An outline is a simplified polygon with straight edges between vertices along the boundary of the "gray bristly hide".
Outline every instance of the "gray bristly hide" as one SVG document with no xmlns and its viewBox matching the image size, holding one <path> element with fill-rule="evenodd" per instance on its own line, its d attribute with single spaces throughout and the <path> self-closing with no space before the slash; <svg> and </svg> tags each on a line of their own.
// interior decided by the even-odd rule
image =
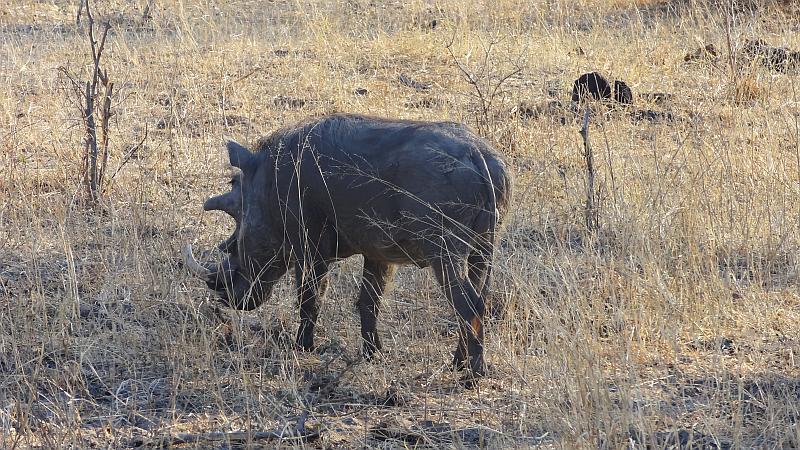
<svg viewBox="0 0 800 450">
<path fill-rule="evenodd" d="M 296 341 L 302 349 L 313 349 L 313 331 L 329 265 L 337 260 L 359 254 L 364 256 L 363 280 L 357 303 L 360 314 L 364 353 L 368 357 L 381 348 L 376 328 L 380 297 L 399 263 L 431 268 L 449 300 L 453 302 L 460 324 L 460 339 L 452 361 L 457 368 L 470 368 L 469 379 L 483 374 L 483 318 L 495 240 L 495 230 L 507 212 L 511 198 L 512 179 L 497 153 L 482 139 L 457 123 L 393 120 L 337 113 L 276 131 L 260 141 L 254 153 L 232 140 L 227 143 L 230 164 L 241 171 L 231 180 L 231 191 L 205 201 L 204 210 L 221 210 L 233 216 L 237 225 L 233 235 L 219 246 L 228 256 L 217 265 L 197 262 L 188 247 L 185 252 L 188 269 L 204 279 L 228 306 L 245 310 L 256 308 L 270 297 L 273 286 L 290 268 L 294 267 L 300 307 L 300 325 Z"/>
</svg>

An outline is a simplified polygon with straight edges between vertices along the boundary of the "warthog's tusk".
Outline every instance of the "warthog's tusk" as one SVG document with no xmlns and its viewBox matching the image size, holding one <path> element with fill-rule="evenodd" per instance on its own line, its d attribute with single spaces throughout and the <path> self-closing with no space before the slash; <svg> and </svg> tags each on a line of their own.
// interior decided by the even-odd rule
<svg viewBox="0 0 800 450">
<path fill-rule="evenodd" d="M 213 275 L 213 271 L 203 265 L 194 257 L 191 244 L 186 244 L 183 249 L 183 256 L 187 267 L 192 274 L 196 276 L 205 278 L 209 278 Z"/>
</svg>

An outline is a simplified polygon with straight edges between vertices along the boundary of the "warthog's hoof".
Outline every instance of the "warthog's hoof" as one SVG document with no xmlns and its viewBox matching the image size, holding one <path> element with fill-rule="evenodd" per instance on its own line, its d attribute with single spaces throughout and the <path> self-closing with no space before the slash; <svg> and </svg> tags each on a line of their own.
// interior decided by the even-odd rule
<svg viewBox="0 0 800 450">
<path fill-rule="evenodd" d="M 472 389 L 477 386 L 478 382 L 481 378 L 485 377 L 486 373 L 485 368 L 482 368 L 478 371 L 471 369 L 464 372 L 459 381 L 462 386 L 467 389 Z"/>
<path fill-rule="evenodd" d="M 456 371 L 465 371 L 461 379 L 461 382 L 465 387 L 470 388 L 474 387 L 478 379 L 483 378 L 486 374 L 486 367 L 482 355 L 470 358 L 468 363 L 466 357 L 456 352 L 452 362 L 452 368 Z"/>
<path fill-rule="evenodd" d="M 362 350 L 362 354 L 366 360 L 371 361 L 378 359 L 381 354 L 381 349 L 380 345 L 374 346 L 365 342 Z"/>
<path fill-rule="evenodd" d="M 363 356 L 368 360 L 372 360 L 376 353 L 380 353 L 382 346 L 381 342 L 379 338 L 376 333 L 366 333 L 362 335 L 362 340 L 363 344 L 362 351 Z"/>
<path fill-rule="evenodd" d="M 297 338 L 296 342 L 296 346 L 297 350 L 307 352 L 312 352 L 315 348 L 313 340 L 313 337 L 301 333 Z"/>
<path fill-rule="evenodd" d="M 462 355 L 455 354 L 451 363 L 452 370 L 457 371 L 462 371 L 467 368 L 466 360 L 464 356 Z"/>
</svg>

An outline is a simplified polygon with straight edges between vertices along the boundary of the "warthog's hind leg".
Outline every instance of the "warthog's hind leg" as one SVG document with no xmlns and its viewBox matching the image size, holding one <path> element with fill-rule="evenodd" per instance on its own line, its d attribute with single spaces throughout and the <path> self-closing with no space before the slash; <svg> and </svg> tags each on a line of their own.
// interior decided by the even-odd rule
<svg viewBox="0 0 800 450">
<path fill-rule="evenodd" d="M 447 297 L 451 300 L 459 320 L 459 342 L 454 354 L 453 364 L 458 369 L 469 368 L 473 377 L 479 377 L 485 375 L 485 367 L 483 355 L 483 342 L 484 338 L 483 323 L 485 308 L 484 300 L 478 293 L 465 273 L 463 260 L 444 257 L 437 263 L 433 265 L 433 270 Z"/>
</svg>

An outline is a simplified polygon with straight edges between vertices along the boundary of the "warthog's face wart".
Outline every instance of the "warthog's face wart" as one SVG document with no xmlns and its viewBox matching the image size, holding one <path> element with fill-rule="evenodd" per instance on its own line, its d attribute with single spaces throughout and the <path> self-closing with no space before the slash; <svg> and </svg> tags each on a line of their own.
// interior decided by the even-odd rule
<svg viewBox="0 0 800 450">
<path fill-rule="evenodd" d="M 207 200 L 203 206 L 206 211 L 217 210 L 224 211 L 234 218 L 237 226 L 231 237 L 220 244 L 218 248 L 228 256 L 217 264 L 206 264 L 196 261 L 188 244 L 184 250 L 187 267 L 196 275 L 204 279 L 210 288 L 216 291 L 224 303 L 236 309 L 253 310 L 269 297 L 274 285 L 287 270 L 288 262 L 283 250 L 282 242 L 273 239 L 265 209 L 269 186 L 257 184 L 256 179 L 268 180 L 270 178 L 258 175 L 261 169 L 258 156 L 231 140 L 227 145 L 231 165 L 242 170 L 231 178 L 231 191 Z"/>
</svg>

